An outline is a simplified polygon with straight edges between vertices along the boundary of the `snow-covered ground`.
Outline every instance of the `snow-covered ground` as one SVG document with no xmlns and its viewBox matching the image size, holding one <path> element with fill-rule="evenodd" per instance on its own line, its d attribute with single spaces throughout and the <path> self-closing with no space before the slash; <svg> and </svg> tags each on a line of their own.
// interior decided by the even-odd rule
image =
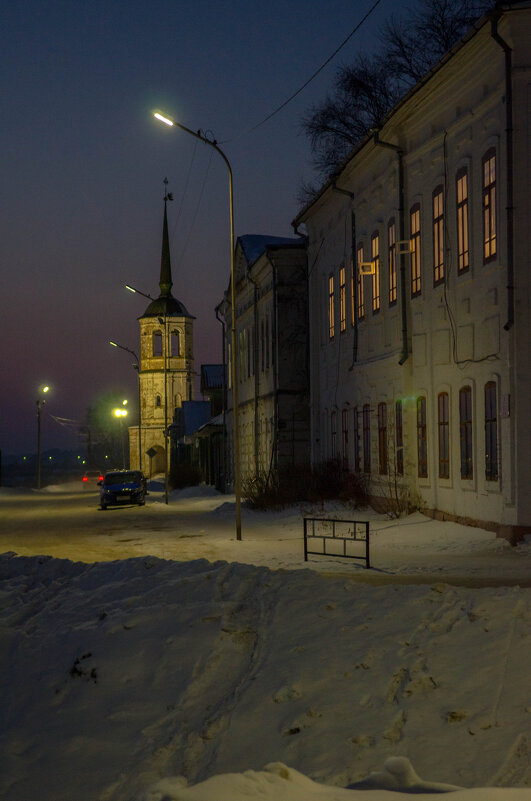
<svg viewBox="0 0 531 801">
<path fill-rule="evenodd" d="M 2 702 L 0 797 L 14 801 L 235 801 L 259 798 L 264 801 L 391 801 L 397 789 L 427 792 L 462 787 L 451 795 L 455 801 L 522 801 L 531 797 L 531 705 L 529 673 L 531 634 L 531 590 L 513 583 L 529 574 L 531 544 L 514 548 L 485 531 L 432 521 L 419 514 L 396 523 L 372 514 L 372 571 L 352 562 L 315 557 L 303 563 L 300 509 L 267 514 L 244 511 L 243 543 L 234 541 L 232 501 L 211 492 L 194 490 L 173 494 L 167 507 L 155 491 L 146 513 L 175 522 L 173 538 L 154 527 L 136 535 L 126 558 L 91 563 L 31 553 L 22 556 L 16 540 L 0 560 L 0 615 Z M 111 514 L 94 512 L 95 528 L 122 520 L 125 536 L 134 511 L 123 509 Z M 30 495 L 2 489 L 0 504 L 16 499 L 31 508 Z M 450 583 L 451 576 L 460 582 L 509 586 L 468 587 Z M 348 517 L 351 513 L 336 506 L 321 512 Z"/>
</svg>

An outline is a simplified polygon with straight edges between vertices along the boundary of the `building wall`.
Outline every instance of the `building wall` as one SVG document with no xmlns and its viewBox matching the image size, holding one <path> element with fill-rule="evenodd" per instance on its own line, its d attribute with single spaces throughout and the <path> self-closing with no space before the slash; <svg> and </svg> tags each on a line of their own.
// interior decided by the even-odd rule
<svg viewBox="0 0 531 801">
<path fill-rule="evenodd" d="M 309 461 L 307 289 L 306 278 L 306 255 L 303 247 L 269 249 L 249 268 L 240 245 L 236 250 L 237 298 L 237 317 L 236 330 L 238 346 L 240 452 L 242 481 L 260 474 L 265 475 L 280 465 L 295 464 Z M 232 449 L 232 390 L 229 382 L 227 424 L 227 447 Z M 228 332 L 231 325 L 231 310 L 227 298 L 222 306 Z M 229 374 L 231 354 L 228 346 L 227 361 Z"/>
<path fill-rule="evenodd" d="M 525 489 L 531 478 L 530 447 L 530 405 L 529 184 L 530 10 L 504 16 L 498 28 L 513 48 L 515 187 L 515 321 L 508 326 L 507 176 L 506 115 L 504 53 L 485 26 L 397 108 L 379 133 L 380 142 L 397 145 L 403 152 L 405 239 L 411 241 L 411 210 L 416 206 L 419 212 L 421 287 L 417 295 L 412 278 L 414 255 L 397 256 L 397 298 L 390 298 L 388 223 L 393 219 L 398 240 L 400 211 L 397 152 L 369 139 L 342 170 L 336 185 L 353 194 L 351 199 L 329 186 L 303 216 L 309 235 L 310 284 L 312 462 L 338 456 L 355 469 L 355 419 L 363 458 L 365 405 L 365 451 L 370 441 L 370 476 L 372 492 L 386 494 L 393 470 L 382 476 L 379 462 L 385 460 L 384 438 L 391 463 L 396 450 L 395 402 L 402 401 L 404 479 L 422 498 L 424 506 L 458 516 L 508 525 L 531 525 L 530 495 Z M 495 155 L 496 252 L 486 260 L 483 221 L 485 198 L 492 203 L 494 196 L 484 189 L 484 158 L 492 151 Z M 352 281 L 357 282 L 360 248 L 365 262 L 372 260 L 375 237 L 379 236 L 379 308 L 371 275 L 363 277 L 364 316 L 356 323 L 352 307 Z M 459 270 L 457 180 L 465 169 L 468 183 L 469 265 Z M 442 189 L 443 277 L 436 262 L 437 249 L 434 216 L 434 190 Z M 486 432 L 494 429 L 485 412 L 485 387 L 494 382 L 496 445 L 486 457 Z M 460 415 L 460 391 L 470 386 L 471 422 L 465 424 Z M 417 424 L 418 398 L 425 398 L 426 471 L 422 459 L 423 424 Z M 448 429 L 439 424 L 439 397 L 446 392 L 448 400 Z M 448 477 L 438 450 L 446 429 L 449 433 Z M 460 456 L 470 435 L 472 464 Z M 401 279 L 400 260 L 404 266 L 405 282 Z M 496 470 L 492 467 L 492 450 L 496 456 Z M 470 468 L 462 476 L 462 461 Z M 342 292 L 347 296 L 342 314 Z"/>
</svg>

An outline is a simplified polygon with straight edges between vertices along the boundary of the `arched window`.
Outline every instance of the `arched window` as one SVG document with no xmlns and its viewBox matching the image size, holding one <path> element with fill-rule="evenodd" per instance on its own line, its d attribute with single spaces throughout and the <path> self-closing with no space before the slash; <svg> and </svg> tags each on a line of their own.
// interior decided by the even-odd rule
<svg viewBox="0 0 531 801">
<path fill-rule="evenodd" d="M 154 331 L 152 339 L 152 353 L 153 357 L 159 357 L 163 355 L 162 336 L 162 331 Z"/>
<path fill-rule="evenodd" d="M 427 435 L 427 423 L 426 398 L 421 396 L 417 398 L 417 441 L 418 463 L 418 477 L 428 477 Z"/>
<path fill-rule="evenodd" d="M 156 397 L 156 402 L 155 404 L 157 408 L 160 408 L 161 406 L 161 397 L 162 396 L 158 395 Z"/>
<path fill-rule="evenodd" d="M 470 386 L 466 386 L 460 389 L 459 398 L 460 432 L 461 458 L 461 478 L 466 479 L 473 479 L 473 473 L 472 431 L 472 391 Z"/>
<path fill-rule="evenodd" d="M 170 334 L 170 356 L 177 357 L 181 355 L 180 342 L 180 333 L 177 329 L 173 329 Z"/>
<path fill-rule="evenodd" d="M 439 450 L 438 457 L 438 470 L 439 478 L 449 479 L 449 398 L 448 393 L 443 392 L 438 395 L 438 446 Z"/>
<path fill-rule="evenodd" d="M 497 432 L 498 425 L 497 416 L 496 383 L 490 380 L 485 386 L 485 476 L 487 481 L 498 481 L 498 455 Z"/>
</svg>

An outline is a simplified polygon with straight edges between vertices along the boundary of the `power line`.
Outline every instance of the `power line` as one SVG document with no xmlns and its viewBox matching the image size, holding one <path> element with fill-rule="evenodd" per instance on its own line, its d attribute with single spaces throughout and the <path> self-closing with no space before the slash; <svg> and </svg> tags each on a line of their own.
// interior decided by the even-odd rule
<svg viewBox="0 0 531 801">
<path fill-rule="evenodd" d="M 244 131 L 238 136 L 231 139 L 224 140 L 219 144 L 224 144 L 228 142 L 233 142 L 254 131 L 267 122 L 284 108 L 304 90 L 333 59 L 359 29 L 370 16 L 382 0 L 376 0 L 368 11 L 343 41 L 334 51 L 308 79 L 289 97 L 279 106 L 267 116 L 259 122 L 250 128 Z"/>
</svg>

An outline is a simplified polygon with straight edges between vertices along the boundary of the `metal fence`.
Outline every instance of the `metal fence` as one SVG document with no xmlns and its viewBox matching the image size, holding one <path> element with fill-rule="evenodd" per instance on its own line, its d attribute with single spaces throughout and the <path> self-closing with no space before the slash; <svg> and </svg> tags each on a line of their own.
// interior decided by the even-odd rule
<svg viewBox="0 0 531 801">
<path fill-rule="evenodd" d="M 323 518 L 304 518 L 304 560 L 307 561 L 309 554 L 315 555 L 334 556 L 365 561 L 365 567 L 370 569 L 370 555 L 369 551 L 370 537 L 369 522 Z M 322 550 L 312 550 L 320 544 Z M 363 553 L 359 553 L 360 547 Z"/>
</svg>

